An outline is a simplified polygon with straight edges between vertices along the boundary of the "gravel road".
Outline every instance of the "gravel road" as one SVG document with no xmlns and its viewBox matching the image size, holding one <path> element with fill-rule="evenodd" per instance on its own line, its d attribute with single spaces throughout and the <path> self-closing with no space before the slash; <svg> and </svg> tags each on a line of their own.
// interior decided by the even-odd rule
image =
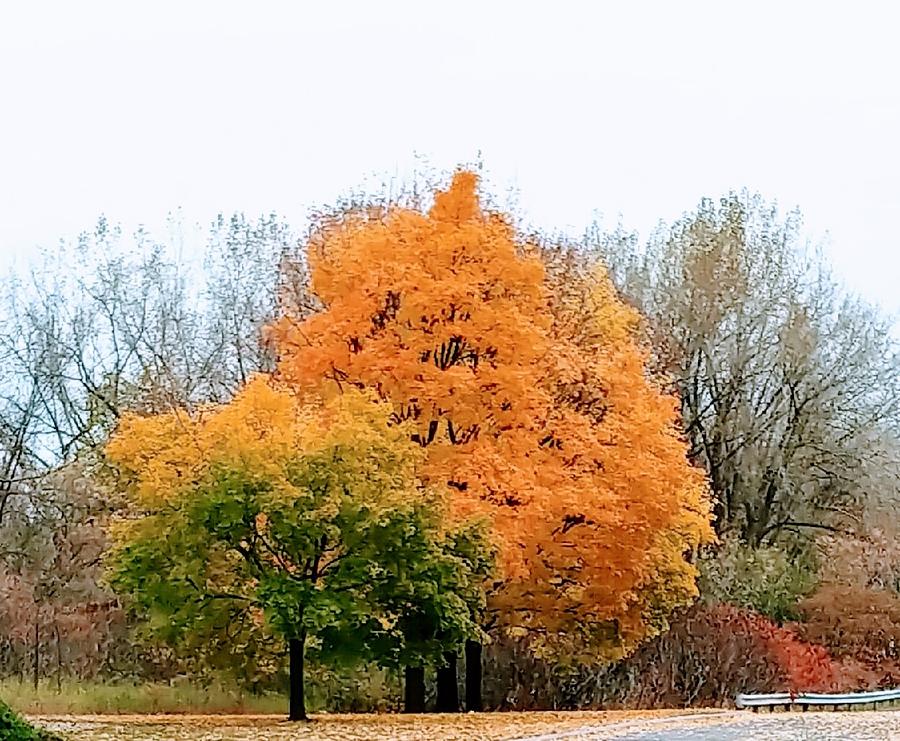
<svg viewBox="0 0 900 741">
<path fill-rule="evenodd" d="M 527 741 L 737 741 L 748 739 L 755 741 L 875 741 L 900 740 L 900 711 L 870 712 L 825 712 L 756 714 L 745 712 L 726 712 L 704 716 L 689 715 L 649 720 L 625 721 L 604 726 L 589 727 L 533 737 Z"/>
</svg>

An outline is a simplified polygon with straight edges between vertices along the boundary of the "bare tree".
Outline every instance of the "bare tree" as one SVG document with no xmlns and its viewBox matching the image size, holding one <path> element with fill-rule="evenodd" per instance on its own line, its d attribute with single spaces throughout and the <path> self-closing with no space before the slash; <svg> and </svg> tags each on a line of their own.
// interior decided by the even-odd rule
<svg viewBox="0 0 900 741">
<path fill-rule="evenodd" d="M 62 242 L 25 276 L 10 276 L 0 300 L 0 573 L 5 611 L 0 621 L 12 627 L 2 650 L 13 651 L 14 626 L 28 626 L 17 642 L 19 672 L 27 645 L 32 676 L 45 674 L 52 658 L 46 649 L 54 643 L 58 677 L 65 663 L 87 661 L 73 646 L 107 635 L 102 623 L 118 613 L 114 598 L 99 585 L 98 558 L 104 542 L 102 526 L 114 503 L 109 496 L 87 495 L 101 488 L 102 447 L 122 414 L 128 411 L 152 412 L 226 401 L 253 373 L 270 369 L 274 360 L 263 331 L 276 315 L 281 294 L 303 301 L 305 278 L 296 240 L 288 226 L 272 215 L 253 220 L 239 215 L 217 219 L 194 246 L 184 242 L 195 235 L 173 221 L 167 242 L 156 241 L 143 229 L 129 236 L 103 219 L 73 242 Z"/>
<path fill-rule="evenodd" d="M 756 545 L 803 533 L 841 530 L 851 526 L 874 494 L 897 493 L 900 472 L 895 455 L 900 407 L 900 374 L 889 322 L 875 310 L 837 287 L 818 252 L 808 250 L 799 238 L 799 214 L 783 217 L 757 197 L 734 193 L 718 202 L 703 201 L 696 212 L 654 235 L 643 251 L 628 234 L 593 235 L 591 249 L 609 262 L 622 290 L 645 313 L 656 372 L 680 395 L 683 419 L 693 458 L 708 470 L 715 498 L 716 527 L 721 534 L 731 532 Z"/>
</svg>

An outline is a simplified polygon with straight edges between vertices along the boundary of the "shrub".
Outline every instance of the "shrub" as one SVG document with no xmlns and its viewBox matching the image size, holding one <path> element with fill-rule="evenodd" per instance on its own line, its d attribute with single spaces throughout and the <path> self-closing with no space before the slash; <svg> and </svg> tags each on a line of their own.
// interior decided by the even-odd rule
<svg viewBox="0 0 900 741">
<path fill-rule="evenodd" d="M 586 679 L 602 673 L 602 665 L 566 662 L 565 657 L 549 656 L 536 648 L 534 638 L 531 634 L 515 635 L 502 633 L 494 636 L 494 640 L 484 647 L 484 692 L 483 701 L 486 708 L 496 710 L 576 709 L 597 704 L 589 679 L 586 686 L 581 686 Z"/>
<path fill-rule="evenodd" d="M 792 692 L 812 691 L 817 692 L 826 692 L 838 689 L 840 670 L 825 647 L 800 640 L 792 630 L 778 626 L 758 616 L 751 616 L 751 620 L 754 624 L 754 628 L 765 642 L 774 662 L 781 670 L 784 676 L 785 684 L 779 689 L 786 689 Z"/>
<path fill-rule="evenodd" d="M 486 676 L 490 678 L 485 699 L 488 706 L 498 709 L 565 709 L 603 707 L 647 708 L 654 707 L 719 706 L 729 703 L 738 692 L 827 691 L 837 686 L 839 673 L 847 668 L 833 661 L 826 648 L 805 642 L 793 631 L 751 611 L 728 605 L 707 605 L 700 603 L 675 615 L 668 631 L 643 645 L 630 656 L 614 664 L 574 664 L 558 657 L 541 658 L 530 647 L 528 638 L 497 640 L 486 649 Z"/>
<path fill-rule="evenodd" d="M 764 617 L 746 610 L 727 605 L 706 606 L 701 604 L 683 612 L 673 623 L 670 631 L 643 647 L 612 672 L 622 686 L 619 690 L 624 705 L 640 707 L 669 706 L 715 706 L 726 702 L 739 692 L 828 690 L 834 682 L 836 668 L 826 650 L 800 641 L 790 629 L 780 627 Z"/>
<path fill-rule="evenodd" d="M 61 741 L 58 736 L 42 729 L 36 728 L 29 724 L 4 703 L 0 700 L 0 740 L 5 741 Z"/>
<path fill-rule="evenodd" d="M 900 598 L 892 591 L 840 584 L 825 585 L 799 605 L 803 621 L 795 627 L 805 640 L 825 645 L 844 664 L 845 670 L 842 683 L 847 690 L 898 686 L 900 682 Z"/>
<path fill-rule="evenodd" d="M 797 619 L 797 603 L 814 588 L 816 568 L 810 553 L 803 557 L 793 558 L 779 548 L 771 547 L 752 548 L 737 540 L 729 540 L 717 549 L 706 554 L 699 562 L 699 586 L 702 598 L 708 604 L 730 604 L 752 610 L 779 622 Z"/>
</svg>

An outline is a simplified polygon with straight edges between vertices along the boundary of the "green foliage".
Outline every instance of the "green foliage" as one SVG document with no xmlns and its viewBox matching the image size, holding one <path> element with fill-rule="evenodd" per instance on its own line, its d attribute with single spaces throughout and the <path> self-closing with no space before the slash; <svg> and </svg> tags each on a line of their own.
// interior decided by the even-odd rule
<svg viewBox="0 0 900 741">
<path fill-rule="evenodd" d="M 60 741 L 59 737 L 47 731 L 35 727 L 29 724 L 4 703 L 0 700 L 0 741 Z"/>
<path fill-rule="evenodd" d="M 363 660 L 386 666 L 437 661 L 443 651 L 479 634 L 477 618 L 485 603 L 481 586 L 493 563 L 485 529 L 473 522 L 451 527 L 444 524 L 442 501 L 417 485 L 404 448 L 412 443 L 380 438 L 377 427 L 337 434 L 315 450 L 297 450 L 285 459 L 260 465 L 236 458 L 215 461 L 195 484 L 131 525 L 111 559 L 111 582 L 118 592 L 132 596 L 132 609 L 148 616 L 148 630 L 171 644 L 200 651 L 215 666 L 227 669 L 239 647 L 249 647 L 253 662 L 237 663 L 246 677 L 277 671 L 277 653 L 264 657 L 272 639 L 307 639 L 311 661 L 348 665 Z"/>
<path fill-rule="evenodd" d="M 0 694 L 21 711 L 33 715 L 103 714 L 214 713 L 232 714 L 239 713 L 267 714 L 283 712 L 285 704 L 284 695 L 272 693 L 257 694 L 245 692 L 236 686 L 217 683 L 202 685 L 192 677 L 169 683 L 153 682 L 63 680 L 58 687 L 55 680 L 42 681 L 36 691 L 30 682 L 21 682 L 17 679 L 0 680 Z M 311 689 L 314 697 L 319 695 L 316 685 Z"/>
<path fill-rule="evenodd" d="M 798 602 L 809 594 L 816 585 L 816 564 L 811 552 L 793 557 L 777 547 L 753 548 L 735 539 L 727 541 L 716 550 L 706 553 L 701 559 L 699 585 L 702 598 L 709 604 L 726 603 L 753 610 L 778 622 L 798 619 Z"/>
<path fill-rule="evenodd" d="M 110 558 L 108 576 L 116 591 L 131 598 L 127 602 L 135 627 L 135 638 L 144 645 L 165 644 L 175 649 L 175 654 L 199 683 L 208 684 L 221 676 L 236 681 L 239 686 L 257 692 L 270 688 L 278 681 L 284 654 L 284 642 L 264 620 L 255 620 L 249 600 L 216 598 L 206 585 L 215 585 L 217 590 L 227 590 L 229 583 L 238 586 L 236 579 L 228 580 L 229 572 L 217 573 L 219 563 L 213 560 L 209 537 L 185 519 L 175 522 L 180 513 L 170 512 L 164 517 L 157 515 L 146 519 L 137 530 L 141 534 Z M 243 565 L 234 561 L 235 569 Z"/>
</svg>

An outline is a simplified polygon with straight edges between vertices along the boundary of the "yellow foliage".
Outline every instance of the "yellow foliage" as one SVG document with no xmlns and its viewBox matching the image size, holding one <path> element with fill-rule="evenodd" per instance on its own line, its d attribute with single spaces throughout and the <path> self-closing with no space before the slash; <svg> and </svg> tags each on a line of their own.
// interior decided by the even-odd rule
<svg viewBox="0 0 900 741">
<path fill-rule="evenodd" d="M 177 411 L 147 417 L 130 414 L 124 416 L 106 448 L 107 457 L 124 472 L 130 481 L 138 506 L 150 510 L 157 509 L 170 498 L 189 492 L 212 466 L 219 464 L 237 465 L 246 470 L 252 470 L 285 488 L 290 488 L 283 478 L 286 461 L 340 444 L 351 444 L 357 448 L 395 446 L 395 461 L 406 464 L 408 478 L 413 479 L 418 450 L 409 443 L 409 431 L 405 426 L 389 424 L 389 406 L 364 392 L 352 390 L 324 401 L 299 397 L 290 390 L 275 384 L 266 375 L 253 377 L 229 404 L 203 409 L 193 416 Z"/>
</svg>

